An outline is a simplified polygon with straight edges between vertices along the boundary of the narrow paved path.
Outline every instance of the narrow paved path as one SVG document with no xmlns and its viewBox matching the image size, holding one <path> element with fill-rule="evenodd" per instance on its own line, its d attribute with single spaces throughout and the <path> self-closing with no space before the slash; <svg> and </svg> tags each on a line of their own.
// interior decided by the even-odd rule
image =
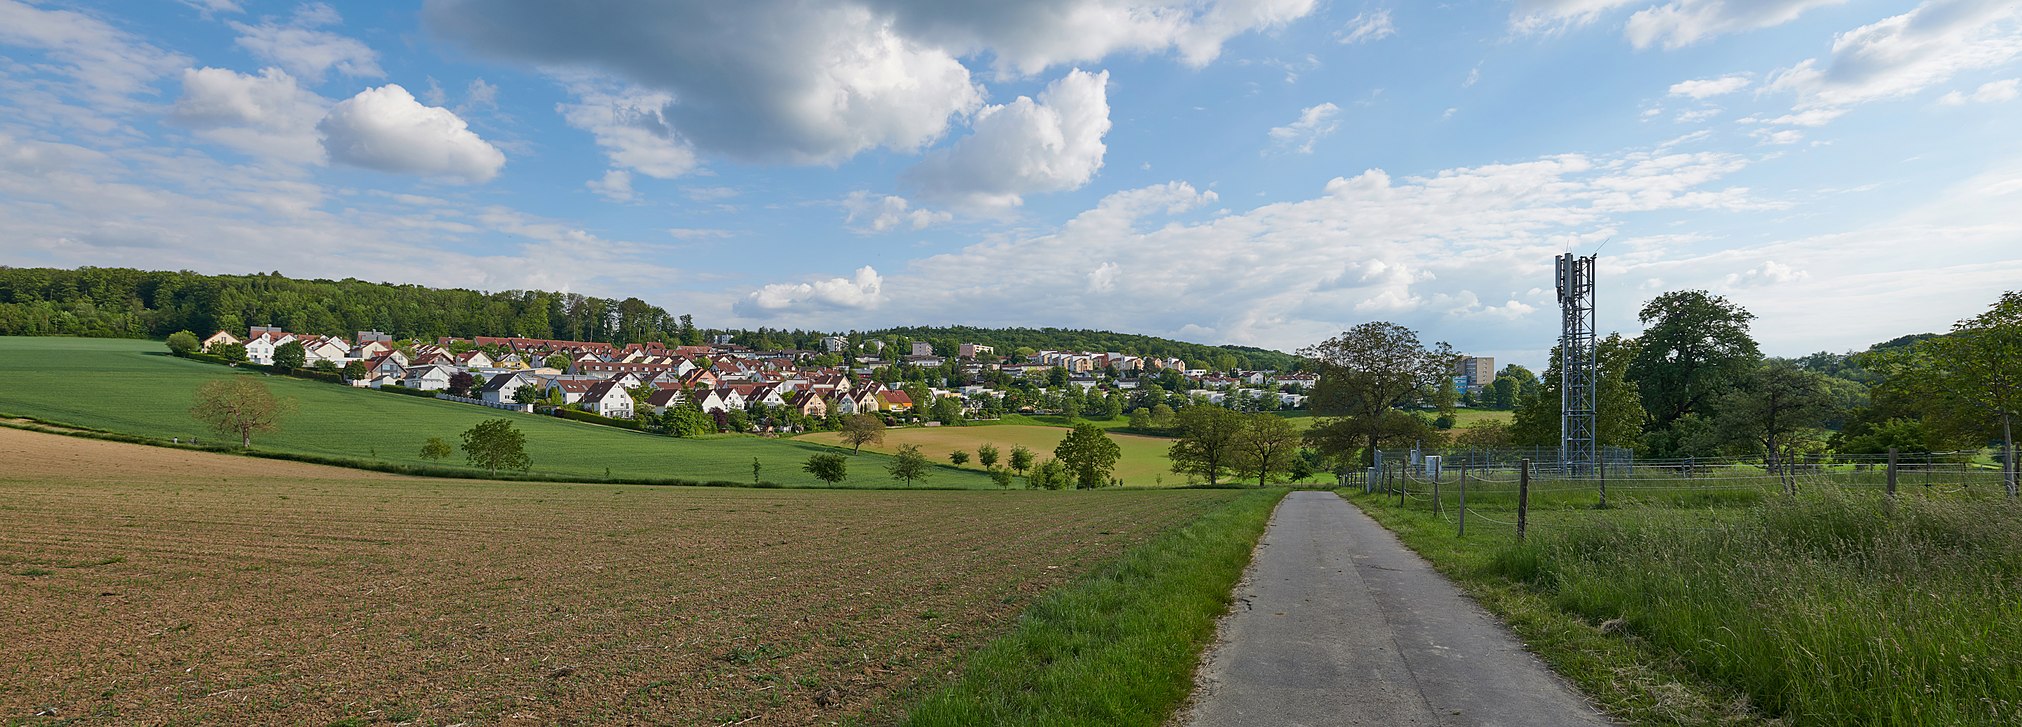
<svg viewBox="0 0 2022 727">
<path fill-rule="evenodd" d="M 1289 494 L 1277 509 L 1244 582 L 1237 587 L 1238 600 L 1202 670 L 1202 686 L 1188 723 L 1202 727 L 1278 725 L 1608 725 L 1608 721 L 1529 653 L 1500 624 L 1377 523 L 1331 492 L 1302 491 Z"/>
</svg>

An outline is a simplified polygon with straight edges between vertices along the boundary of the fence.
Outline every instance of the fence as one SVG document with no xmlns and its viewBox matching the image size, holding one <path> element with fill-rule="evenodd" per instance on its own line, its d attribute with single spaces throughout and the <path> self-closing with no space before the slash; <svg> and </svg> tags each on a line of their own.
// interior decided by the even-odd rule
<svg viewBox="0 0 2022 727">
<path fill-rule="evenodd" d="M 529 404 L 506 403 L 502 402 L 488 402 L 480 399 L 458 396 L 443 392 L 439 392 L 434 395 L 436 399 L 489 407 L 497 409 L 529 413 L 533 412 L 533 405 Z"/>
<path fill-rule="evenodd" d="M 1469 525 L 1513 528 L 1520 539 L 1531 524 L 1530 511 L 1539 506 L 1561 513 L 1634 504 L 1659 504 L 1668 507 L 1734 504 L 1757 501 L 1766 496 L 1793 495 L 1818 487 L 1873 491 L 1893 498 L 1901 494 L 1947 497 L 1999 497 L 2013 502 L 2019 494 L 2014 480 L 2000 466 L 1987 463 L 1976 451 L 1793 458 L 1779 462 L 1729 458 L 1691 458 L 1643 461 L 1619 468 L 1610 466 L 1579 474 L 1551 466 L 1541 468 L 1521 457 L 1513 466 L 1471 466 L 1430 460 L 1423 453 L 1417 463 L 1401 458 L 1387 458 L 1380 466 L 1342 475 L 1339 484 L 1377 495 L 1399 507 L 1420 508 L 1452 522 L 1464 537 Z M 1562 518 L 1553 527 L 1566 525 Z"/>
</svg>

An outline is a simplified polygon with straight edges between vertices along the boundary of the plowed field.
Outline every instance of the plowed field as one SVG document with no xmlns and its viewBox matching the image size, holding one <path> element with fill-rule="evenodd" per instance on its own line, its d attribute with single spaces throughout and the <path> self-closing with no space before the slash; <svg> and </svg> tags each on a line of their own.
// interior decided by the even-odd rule
<svg viewBox="0 0 2022 727">
<path fill-rule="evenodd" d="M 304 465 L 91 441 L 0 428 L 0 722 L 42 714 L 102 723 L 579 722 L 822 724 L 857 718 L 907 689 L 946 680 L 965 654 L 1007 627 L 1033 595 L 1077 576 L 1120 550 L 1228 502 L 1229 492 L 919 492 L 696 489 L 406 479 Z"/>
</svg>

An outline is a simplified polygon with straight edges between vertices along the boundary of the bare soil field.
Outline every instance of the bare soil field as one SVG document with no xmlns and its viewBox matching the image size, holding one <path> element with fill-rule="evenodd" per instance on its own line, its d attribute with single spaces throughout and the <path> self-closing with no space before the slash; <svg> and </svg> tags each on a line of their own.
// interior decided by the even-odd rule
<svg viewBox="0 0 2022 727">
<path fill-rule="evenodd" d="M 945 682 L 969 652 L 1005 630 L 1034 595 L 1075 577 L 1129 546 L 1221 506 L 1237 493 L 1213 491 L 949 492 L 746 490 L 410 479 L 293 463 L 177 451 L 0 429 L 0 722 L 79 719 L 87 723 L 528 723 L 819 724 L 888 721 L 908 690 Z"/>
</svg>

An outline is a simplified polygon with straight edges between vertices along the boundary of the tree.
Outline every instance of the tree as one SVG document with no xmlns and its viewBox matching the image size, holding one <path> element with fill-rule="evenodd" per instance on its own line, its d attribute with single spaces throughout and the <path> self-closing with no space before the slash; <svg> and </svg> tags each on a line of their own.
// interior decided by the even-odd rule
<svg viewBox="0 0 2022 727">
<path fill-rule="evenodd" d="M 1748 375 L 1762 357 L 1755 340 L 1749 335 L 1749 325 L 1755 316 L 1738 305 L 1702 290 L 1666 293 L 1647 302 L 1638 315 L 1645 327 L 1627 371 L 1627 379 L 1636 384 L 1654 429 L 1662 429 L 1686 414 L 1710 416 L 1712 403 Z"/>
<path fill-rule="evenodd" d="M 1014 445 L 1010 453 L 1009 467 L 1022 476 L 1026 471 L 1034 466 L 1034 455 L 1030 450 L 1022 445 Z"/>
<path fill-rule="evenodd" d="M 1103 400 L 1101 419 L 1108 421 L 1117 419 L 1122 414 L 1124 401 L 1119 393 L 1111 392 Z"/>
<path fill-rule="evenodd" d="M 1638 351 L 1637 341 L 1613 333 L 1596 343 L 1596 445 L 1630 447 L 1638 445 L 1647 418 L 1639 389 L 1627 379 L 1628 371 Z M 1562 440 L 1562 381 L 1559 364 L 1559 348 L 1555 346 L 1543 382 L 1528 389 L 1519 402 L 1508 434 L 1514 444 L 1526 446 L 1557 446 Z"/>
<path fill-rule="evenodd" d="M 1787 461 L 1792 440 L 1799 432 L 1819 428 L 1834 411 L 1833 401 L 1828 395 L 1820 374 L 1802 369 L 1786 360 L 1761 364 L 1743 380 L 1737 388 L 1725 394 L 1719 402 L 1720 412 L 1715 420 L 1715 427 L 1725 439 L 1761 446 L 1769 473 L 1785 473 L 1785 488 L 1791 494 L 1795 494 L 1795 482 L 1788 475 Z"/>
<path fill-rule="evenodd" d="M 518 387 L 514 390 L 513 397 L 513 402 L 524 405 L 536 403 L 540 398 L 540 393 L 539 388 L 531 384 L 525 384 Z"/>
<path fill-rule="evenodd" d="M 446 459 L 453 454 L 453 447 L 449 442 L 439 437 L 429 437 L 424 443 L 420 451 L 421 458 L 433 461 L 440 461 Z"/>
<path fill-rule="evenodd" d="M 168 336 L 166 340 L 167 347 L 172 354 L 179 357 L 187 356 L 196 351 L 201 344 L 198 338 L 192 331 L 182 330 Z"/>
<path fill-rule="evenodd" d="M 451 395 L 468 397 L 475 383 L 474 377 L 469 372 L 458 370 L 450 376 L 447 389 Z"/>
<path fill-rule="evenodd" d="M 810 456 L 802 470 L 831 487 L 844 480 L 847 475 L 848 458 L 840 454 L 828 453 L 817 453 Z"/>
<path fill-rule="evenodd" d="M 1505 448 L 1512 445 L 1511 426 L 1507 423 L 1496 420 L 1486 420 L 1458 430 L 1453 436 L 1452 442 L 1456 447 L 1486 449 Z"/>
<path fill-rule="evenodd" d="M 249 360 L 246 350 L 242 343 L 216 343 L 210 348 L 209 352 L 224 359 L 227 363 L 235 365 Z"/>
<path fill-rule="evenodd" d="M 1066 467 L 1056 459 L 1049 459 L 1035 465 L 1027 479 L 1027 489 L 1059 490 L 1066 488 L 1070 483 L 1070 477 Z"/>
<path fill-rule="evenodd" d="M 1324 453 L 1343 458 L 1359 449 L 1362 461 L 1373 462 L 1374 452 L 1387 442 L 1395 441 L 1422 431 L 1422 424 L 1415 416 L 1397 416 L 1399 407 L 1427 400 L 1439 386 L 1451 387 L 1451 373 L 1457 356 L 1445 342 L 1425 347 L 1411 329 L 1387 322 L 1369 322 L 1354 327 L 1333 338 L 1300 351 L 1318 372 L 1319 378 L 1309 405 L 1316 416 L 1335 419 L 1316 422 L 1309 440 Z"/>
<path fill-rule="evenodd" d="M 290 341 L 280 345 L 275 349 L 272 360 L 275 367 L 287 370 L 297 369 L 303 367 L 306 361 L 306 348 L 298 341 Z"/>
<path fill-rule="evenodd" d="M 1176 416 L 1180 439 L 1169 448 L 1168 455 L 1172 470 L 1177 473 L 1202 475 L 1210 485 L 1217 484 L 1221 473 L 1234 465 L 1239 436 L 1245 427 L 1244 415 L 1221 407 L 1204 405 L 1188 407 Z"/>
<path fill-rule="evenodd" d="M 566 371 L 570 367 L 573 362 L 567 355 L 561 354 L 553 354 L 546 357 L 542 362 L 544 367 Z"/>
<path fill-rule="evenodd" d="M 1144 407 L 1139 407 L 1131 411 L 1128 421 L 1128 426 L 1133 429 L 1142 430 L 1148 430 L 1152 428 L 1152 418 L 1151 411 Z"/>
<path fill-rule="evenodd" d="M 526 437 L 510 419 L 498 418 L 480 422 L 461 434 L 462 446 L 470 465 L 485 468 L 494 477 L 500 469 L 526 471 L 530 469 L 531 460 L 525 449 Z"/>
<path fill-rule="evenodd" d="M 987 469 L 995 467 L 999 459 L 999 451 L 997 447 L 991 444 L 986 443 L 978 446 L 976 454 L 978 462 Z"/>
<path fill-rule="evenodd" d="M 194 418 L 222 436 L 235 436 L 240 439 L 242 449 L 249 448 L 252 435 L 278 430 L 280 419 L 293 410 L 293 401 L 276 398 L 265 384 L 254 378 L 236 376 L 231 378 L 208 381 L 197 388 L 191 413 Z"/>
<path fill-rule="evenodd" d="M 931 414 L 934 419 L 944 425 L 953 425 L 961 422 L 963 410 L 960 402 L 952 397 L 943 397 L 933 401 L 931 408 Z"/>
<path fill-rule="evenodd" d="M 341 376 L 348 381 L 357 381 L 366 379 L 369 375 L 369 370 L 364 362 L 357 360 L 353 360 L 348 362 L 343 366 Z"/>
<path fill-rule="evenodd" d="M 1985 313 L 1958 322 L 1949 334 L 1918 343 L 1918 370 L 1926 379 L 1945 423 L 1966 431 L 1984 432 L 1997 429 L 2002 446 L 2002 465 L 2005 485 L 2011 497 L 2018 494 L 2013 421 L 2018 411 L 2022 411 L 2022 292 L 2007 292 Z"/>
<path fill-rule="evenodd" d="M 761 482 L 762 465 L 758 457 L 753 457 L 752 462 L 753 481 L 755 485 Z"/>
<path fill-rule="evenodd" d="M 990 468 L 988 471 L 993 482 L 1003 489 L 1007 489 L 1012 484 L 1013 480 L 1010 470 L 1007 468 Z"/>
<path fill-rule="evenodd" d="M 1160 403 L 1153 406 L 1151 412 L 1151 424 L 1153 428 L 1162 430 L 1174 428 L 1176 421 L 1176 413 L 1172 406 L 1164 403 Z"/>
<path fill-rule="evenodd" d="M 966 450 L 956 450 L 949 453 L 949 457 L 952 464 L 959 466 L 966 465 L 971 457 Z"/>
<path fill-rule="evenodd" d="M 930 464 L 916 445 L 909 444 L 900 446 L 887 465 L 887 471 L 894 480 L 901 481 L 910 486 L 916 482 L 927 478 L 931 473 Z"/>
<path fill-rule="evenodd" d="M 1107 484 L 1109 477 L 1121 455 L 1120 447 L 1106 435 L 1102 429 L 1092 424 L 1080 424 L 1073 428 L 1054 449 L 1055 459 L 1063 463 L 1080 489 L 1095 489 Z"/>
<path fill-rule="evenodd" d="M 851 445 L 854 453 L 860 453 L 863 444 L 877 444 L 883 442 L 885 430 L 883 423 L 874 415 L 859 413 L 844 418 L 841 429 L 843 441 Z"/>
<path fill-rule="evenodd" d="M 1255 476 L 1260 487 L 1264 486 L 1273 475 L 1288 472 L 1301 441 L 1301 435 L 1288 419 L 1269 413 L 1258 413 L 1245 416 L 1246 424 L 1236 437 L 1233 470 L 1244 478 Z"/>
<path fill-rule="evenodd" d="M 1083 400 L 1079 394 L 1071 391 L 1066 393 L 1061 397 L 1060 414 L 1071 423 L 1080 416 Z"/>
</svg>

